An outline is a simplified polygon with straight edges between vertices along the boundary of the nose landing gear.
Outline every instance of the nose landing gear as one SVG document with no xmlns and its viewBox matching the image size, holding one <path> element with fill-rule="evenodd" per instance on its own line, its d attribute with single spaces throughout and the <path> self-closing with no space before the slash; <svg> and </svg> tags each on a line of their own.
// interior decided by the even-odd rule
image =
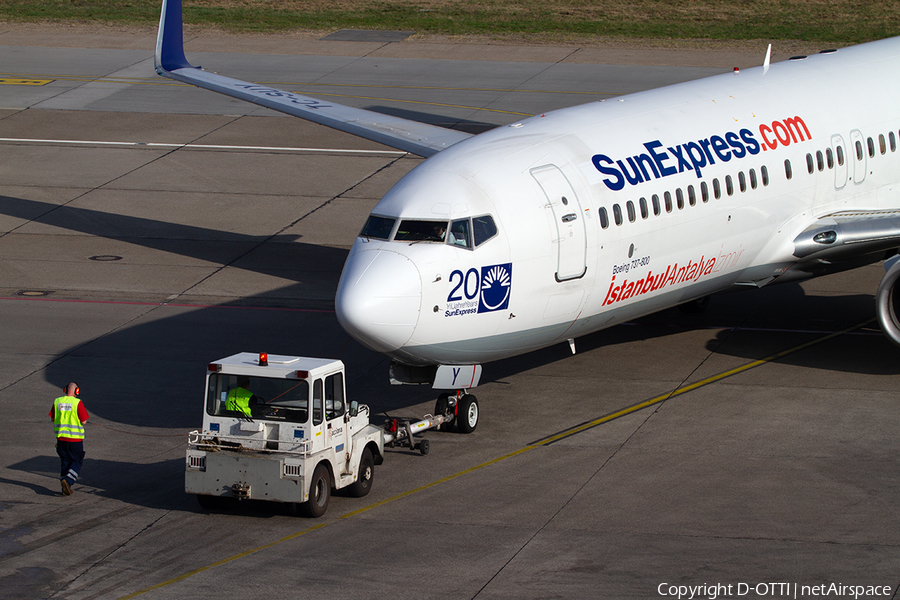
<svg viewBox="0 0 900 600">
<path fill-rule="evenodd" d="M 459 433 L 472 433 L 477 426 L 479 415 L 479 408 L 477 398 L 461 389 L 454 394 L 444 393 L 438 397 L 435 407 L 435 415 L 455 415 L 454 419 L 441 425 L 441 430 L 446 431 L 452 429 L 454 422 Z"/>
</svg>

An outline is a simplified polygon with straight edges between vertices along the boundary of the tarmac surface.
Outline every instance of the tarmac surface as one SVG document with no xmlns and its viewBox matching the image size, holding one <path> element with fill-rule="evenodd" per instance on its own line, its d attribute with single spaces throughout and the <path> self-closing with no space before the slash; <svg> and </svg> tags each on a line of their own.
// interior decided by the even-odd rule
<svg viewBox="0 0 900 600">
<path fill-rule="evenodd" d="M 232 511 L 206 512 L 183 489 L 186 432 L 200 425 L 206 363 L 242 350 L 341 358 L 348 367 L 348 397 L 372 406 L 375 421 L 429 414 L 436 398 L 428 387 L 390 387 L 386 359 L 361 347 L 339 328 L 333 312 L 333 296 L 346 253 L 374 203 L 421 158 L 155 76 L 152 34 L 1 27 L 0 40 L 0 401 L 5 423 L 0 432 L 0 598 L 516 598 L 738 597 L 850 598 L 855 591 L 827 586 L 871 586 L 857 597 L 897 598 L 900 573 L 900 487 L 898 483 L 900 351 L 875 329 L 873 296 L 883 272 L 880 264 L 812 281 L 717 297 L 703 315 L 685 316 L 675 309 L 577 340 L 574 357 L 565 344 L 487 366 L 478 394 L 483 414 L 475 433 L 429 432 L 431 454 L 391 449 L 367 498 L 335 497 L 324 519 L 292 517 L 283 506 L 249 502 Z M 756 64 L 754 56 L 669 52 L 437 43 L 341 41 L 199 35 L 186 37 L 189 61 L 222 73 L 374 110 L 477 131 L 550 110 Z M 79 383 L 88 412 L 87 459 L 73 496 L 61 496 L 49 405 L 71 379 Z"/>
</svg>

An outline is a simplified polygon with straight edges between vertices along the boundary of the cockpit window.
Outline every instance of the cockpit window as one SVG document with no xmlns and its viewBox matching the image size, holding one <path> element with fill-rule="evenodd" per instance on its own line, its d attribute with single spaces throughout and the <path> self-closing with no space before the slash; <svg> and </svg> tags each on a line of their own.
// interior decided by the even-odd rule
<svg viewBox="0 0 900 600">
<path fill-rule="evenodd" d="M 448 238 L 448 243 L 451 245 L 464 248 L 472 248 L 469 232 L 469 220 L 467 219 L 453 221 L 451 224 L 450 234 Z"/>
<path fill-rule="evenodd" d="M 478 217 L 474 217 L 472 220 L 472 229 L 475 247 L 477 247 L 491 238 L 497 235 L 497 229 L 490 214 Z"/>
<path fill-rule="evenodd" d="M 388 240 L 396 220 L 391 218 L 370 215 L 359 236 L 364 237 L 377 239 Z"/>
<path fill-rule="evenodd" d="M 394 239 L 398 241 L 417 241 L 440 242 L 445 241 L 448 222 L 444 221 L 432 221 L 402 220 Z"/>
</svg>

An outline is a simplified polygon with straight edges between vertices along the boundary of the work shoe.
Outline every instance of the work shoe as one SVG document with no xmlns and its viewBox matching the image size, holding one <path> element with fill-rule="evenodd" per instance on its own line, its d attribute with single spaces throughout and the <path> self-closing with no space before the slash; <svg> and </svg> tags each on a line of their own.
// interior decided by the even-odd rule
<svg viewBox="0 0 900 600">
<path fill-rule="evenodd" d="M 62 479 L 61 481 L 61 485 L 62 493 L 63 495 L 67 496 L 72 494 L 72 489 L 70 485 L 66 479 Z"/>
</svg>

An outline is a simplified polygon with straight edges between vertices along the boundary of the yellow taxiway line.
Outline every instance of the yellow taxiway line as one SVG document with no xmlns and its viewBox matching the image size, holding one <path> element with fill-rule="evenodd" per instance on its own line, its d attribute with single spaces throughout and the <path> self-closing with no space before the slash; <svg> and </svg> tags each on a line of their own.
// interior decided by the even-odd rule
<svg viewBox="0 0 900 600">
<path fill-rule="evenodd" d="M 580 425 L 531 443 L 514 451 L 475 466 L 342 515 L 338 519 L 348 519 L 393 502 L 413 495 L 441 484 L 512 458 L 534 449 L 540 448 L 616 419 L 730 377 L 779 359 L 818 344 L 843 335 L 872 323 L 874 318 L 840 331 L 829 334 L 771 355 L 678 388 L 672 391 L 626 407 Z M 178 576 L 120 598 L 120 600 L 127 600 L 167 586 L 208 570 L 231 562 L 323 528 L 335 521 L 320 523 L 261 546 L 256 547 Z"/>
</svg>

